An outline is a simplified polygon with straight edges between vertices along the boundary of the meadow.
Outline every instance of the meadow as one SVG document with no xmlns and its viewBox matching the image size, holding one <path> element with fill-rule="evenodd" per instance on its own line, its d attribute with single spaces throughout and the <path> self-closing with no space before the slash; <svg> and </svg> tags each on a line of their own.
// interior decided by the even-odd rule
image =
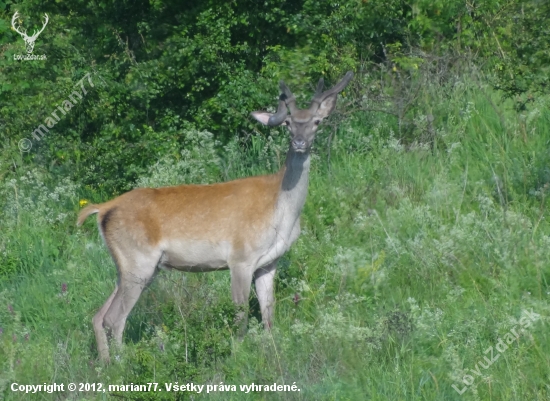
<svg viewBox="0 0 550 401">
<path fill-rule="evenodd" d="M 89 202 L 102 202 L 113 196 L 106 191 L 82 185 L 39 164 L 17 160 L 17 170 L 0 184 L 1 214 L 0 257 L 0 399 L 6 399 L 253 400 L 550 400 L 550 338 L 548 327 L 550 312 L 550 226 L 546 215 L 550 181 L 550 97 L 538 96 L 527 109 L 519 111 L 486 83 L 464 74 L 449 83 L 422 88 L 424 112 L 415 114 L 415 132 L 432 134 L 405 140 L 393 115 L 363 110 L 340 118 L 337 131 L 327 126 L 316 138 L 308 198 L 302 216 L 302 235 L 278 265 L 274 330 L 263 331 L 254 290 L 250 300 L 249 332 L 242 342 L 236 338 L 228 272 L 201 274 L 161 272 L 143 295 L 129 318 L 123 346 L 109 366 L 99 362 L 90 319 L 113 289 L 117 271 L 98 233 L 94 218 L 78 229 L 75 224 L 79 209 Z M 220 144 L 208 130 L 186 129 L 183 134 L 186 145 L 180 157 L 160 157 L 134 182 L 133 186 L 160 186 L 184 183 L 209 183 L 278 170 L 288 146 L 287 132 L 279 128 Z M 163 392 L 82 391 L 27 395 L 10 390 L 12 384 L 71 383 L 134 384 L 158 383 Z M 166 392 L 163 384 L 234 385 L 238 391 Z M 240 385 L 296 385 L 301 391 L 274 392 L 238 390 Z"/>
</svg>

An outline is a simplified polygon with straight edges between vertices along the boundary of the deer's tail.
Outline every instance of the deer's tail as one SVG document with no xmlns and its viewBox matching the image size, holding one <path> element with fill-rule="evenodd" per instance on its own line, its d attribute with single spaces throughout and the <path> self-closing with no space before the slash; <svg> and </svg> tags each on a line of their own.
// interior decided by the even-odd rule
<svg viewBox="0 0 550 401">
<path fill-rule="evenodd" d="M 91 204 L 90 204 L 82 210 L 79 214 L 77 221 L 77 226 L 81 226 L 86 219 L 88 217 L 93 214 L 98 213 L 100 209 L 99 206 L 101 205 Z"/>
</svg>

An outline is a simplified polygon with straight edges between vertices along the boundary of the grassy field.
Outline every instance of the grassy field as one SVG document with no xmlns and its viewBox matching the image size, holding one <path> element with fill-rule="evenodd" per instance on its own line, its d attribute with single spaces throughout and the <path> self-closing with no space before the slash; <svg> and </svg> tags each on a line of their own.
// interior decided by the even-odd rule
<svg viewBox="0 0 550 401">
<path fill-rule="evenodd" d="M 116 353 L 116 361 L 107 367 L 99 363 L 90 319 L 115 286 L 116 271 L 92 219 L 79 229 L 74 226 L 81 204 L 107 200 L 110 195 L 90 190 L 47 172 L 45 166 L 23 165 L 17 171 L 18 176 L 0 183 L 1 216 L 0 255 L 0 399 L 83 399 L 348 400 L 550 400 L 550 336 L 547 324 L 550 313 L 550 235 L 546 199 L 550 190 L 550 99 L 539 98 L 520 114 L 489 89 L 464 82 L 446 90 L 434 91 L 426 100 L 434 118 L 435 144 L 398 142 L 394 117 L 378 113 L 358 113 L 343 122 L 330 143 L 330 161 L 327 150 L 329 130 L 319 135 L 312 165 L 309 196 L 302 216 L 302 235 L 280 263 L 277 278 L 277 305 L 274 331 L 267 333 L 260 329 L 257 301 L 251 296 L 249 333 L 242 343 L 233 336 L 235 310 L 231 302 L 228 272 L 205 274 L 161 273 L 139 301 L 128 322 L 124 348 Z M 254 136 L 245 146 L 234 140 L 220 153 L 208 132 L 188 132 L 192 146 L 180 160 L 161 159 L 135 185 L 165 185 L 186 182 L 205 183 L 277 170 L 286 151 L 287 139 L 283 131 L 274 130 L 271 137 Z M 13 382 L 21 384 L 66 383 L 137 384 L 158 383 L 163 392 L 69 392 L 27 395 L 10 390 Z M 236 391 L 168 392 L 165 383 L 236 386 Z M 262 384 L 296 384 L 300 391 L 276 392 L 240 391 L 239 385 Z M 415 123 L 418 131 L 427 125 L 426 116 L 419 114 Z"/>
</svg>

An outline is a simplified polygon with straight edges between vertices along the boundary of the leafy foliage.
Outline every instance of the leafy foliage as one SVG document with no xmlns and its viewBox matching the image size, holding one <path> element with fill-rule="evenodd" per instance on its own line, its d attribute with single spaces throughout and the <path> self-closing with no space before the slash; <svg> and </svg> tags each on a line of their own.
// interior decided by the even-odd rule
<svg viewBox="0 0 550 401">
<path fill-rule="evenodd" d="M 76 382 L 127 383 L 298 383 L 301 392 L 272 394 L 274 399 L 318 400 L 459 399 L 452 385 L 460 384 L 483 355 L 531 309 L 548 321 L 550 227 L 545 216 L 550 188 L 548 65 L 548 1 L 400 1 L 346 0 L 338 2 L 301 0 L 175 2 L 162 0 L 130 1 L 0 1 L 0 178 L 0 398 L 21 399 L 26 395 L 9 390 L 10 383 Z M 289 141 L 279 128 L 259 127 L 248 118 L 250 111 L 276 107 L 278 79 L 284 79 L 305 104 L 320 76 L 330 85 L 350 68 L 356 77 L 339 99 L 337 112 L 320 128 L 313 152 L 310 191 L 302 216 L 302 235 L 280 262 L 275 286 L 278 299 L 274 331 L 262 331 L 253 295 L 248 336 L 241 342 L 236 340 L 228 274 L 161 274 L 142 296 L 127 325 L 123 349 L 114 350 L 115 362 L 109 366 L 99 364 L 90 318 L 113 288 L 117 273 L 94 224 L 75 229 L 75 214 L 86 202 L 102 202 L 131 187 L 215 182 L 274 171 L 281 166 Z M 537 321 L 468 390 L 461 399 L 548 399 L 548 331 Z M 15 61 L 12 56 L 25 51 L 20 36 L 9 28 L 15 9 L 29 32 L 40 26 L 44 12 L 51 18 L 33 50 L 48 57 L 44 62 Z M 89 72 L 93 87 L 62 116 L 57 110 Z M 190 394 L 115 394 L 136 399 L 188 399 Z M 55 112 L 60 119 L 39 141 L 31 133 Z M 211 399 L 261 399 L 266 394 L 212 393 Z M 71 393 L 78 399 L 104 399 L 105 394 Z M 17 148 L 23 137 L 33 142 L 28 153 Z M 42 393 L 44 399 L 71 396 Z"/>
<path fill-rule="evenodd" d="M 526 95 L 517 99 L 521 108 L 538 93 L 546 93 L 548 86 L 548 2 L 516 0 L 505 4 L 493 1 L 479 3 L 418 1 L 413 3 L 348 0 L 342 2 L 269 0 L 261 3 L 252 0 L 233 2 L 211 0 L 182 6 L 176 1 L 104 2 L 40 2 L 29 0 L 18 4 L 8 1 L 1 4 L 0 40 L 3 56 L 0 62 L 0 75 L 4 76 L 0 89 L 0 136 L 8 154 L 1 157 L 6 161 L 16 159 L 16 165 L 32 160 L 71 175 L 76 181 L 114 193 L 130 188 L 135 180 L 156 160 L 166 155 L 178 156 L 185 145 L 181 132 L 185 127 L 212 132 L 221 145 L 235 135 L 244 137 L 257 128 L 248 117 L 251 110 L 274 106 L 278 79 L 285 79 L 297 93 L 307 92 L 321 75 L 331 83 L 349 69 L 357 70 L 369 65 L 363 62 L 391 61 L 401 68 L 418 64 L 418 55 L 410 56 L 411 48 L 433 53 L 450 52 L 481 55 L 495 74 L 495 85 L 511 96 Z M 88 72 L 96 86 L 39 142 L 29 134 L 72 92 L 74 85 Z M 14 61 L 12 56 L 23 51 L 22 40 L 10 27 L 11 16 L 17 8 L 22 25 L 30 31 L 42 21 L 43 13 L 50 13 L 50 22 L 37 41 L 35 52 L 48 55 L 45 62 Z M 34 140 L 29 153 L 20 153 L 16 144 L 24 138 Z"/>
</svg>

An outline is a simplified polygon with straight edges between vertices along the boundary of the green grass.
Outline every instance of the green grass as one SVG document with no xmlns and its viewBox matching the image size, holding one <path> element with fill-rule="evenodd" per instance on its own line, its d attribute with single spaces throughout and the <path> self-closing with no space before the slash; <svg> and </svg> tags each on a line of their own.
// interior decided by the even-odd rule
<svg viewBox="0 0 550 401">
<path fill-rule="evenodd" d="M 198 274 L 160 274 L 135 307 L 127 325 L 124 349 L 117 352 L 118 361 L 106 367 L 99 363 L 91 323 L 92 316 L 113 289 L 116 271 L 92 221 L 77 230 L 74 226 L 80 198 L 100 200 L 103 196 L 30 166 L 33 173 L 3 184 L 0 195 L 4 203 L 0 244 L 0 393 L 7 401 L 28 398 L 9 389 L 12 382 L 26 384 L 83 382 L 109 384 L 158 382 L 164 390 L 164 383 L 227 384 L 297 384 L 301 392 L 269 393 L 215 392 L 199 396 L 186 393 L 118 393 L 127 399 L 320 400 L 550 400 L 550 339 L 546 326 L 550 312 L 550 227 L 546 217 L 550 178 L 550 116 L 548 99 L 539 99 L 525 115 L 518 115 L 509 104 L 467 85 L 446 95 L 436 93 L 429 97 L 437 135 L 436 149 L 420 144 L 402 144 L 394 138 L 395 122 L 383 114 L 358 114 L 343 124 L 332 142 L 330 165 L 326 154 L 327 133 L 320 134 L 312 167 L 310 190 L 302 218 L 303 234 L 280 263 L 277 282 L 276 326 L 270 334 L 260 329 L 257 302 L 251 298 L 249 333 L 243 342 L 235 340 L 228 273 Z M 232 142 L 220 159 L 212 157 L 213 145 L 196 141 L 194 150 L 181 161 L 162 160 L 139 183 L 208 182 L 275 170 L 287 139 L 276 130 L 271 138 L 256 137 L 246 151 Z M 528 310 L 540 315 L 486 370 L 480 366 L 487 349 L 493 346 L 525 317 Z M 105 393 L 64 393 L 60 395 L 40 393 L 35 399 L 116 399 Z M 460 396 L 452 386 L 462 389 L 465 375 L 472 375 L 474 383 Z"/>
</svg>

